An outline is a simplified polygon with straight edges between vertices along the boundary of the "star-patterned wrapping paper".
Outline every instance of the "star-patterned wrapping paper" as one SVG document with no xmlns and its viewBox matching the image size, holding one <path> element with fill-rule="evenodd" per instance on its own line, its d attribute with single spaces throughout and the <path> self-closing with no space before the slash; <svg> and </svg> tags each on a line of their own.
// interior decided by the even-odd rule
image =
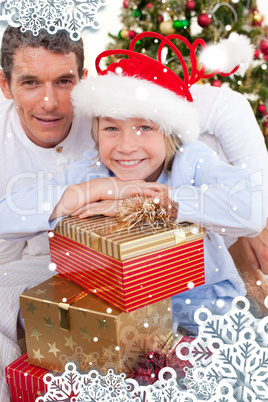
<svg viewBox="0 0 268 402">
<path fill-rule="evenodd" d="M 85 372 L 92 368 L 96 368 L 104 373 L 111 368 L 118 372 L 130 373 L 135 363 L 149 351 L 153 350 L 155 342 L 161 343 L 161 339 L 166 339 L 173 333 L 171 299 L 167 298 L 159 302 L 145 306 L 129 313 L 122 312 L 94 295 L 86 292 L 78 285 L 58 275 L 21 294 L 20 298 L 21 314 L 24 319 L 28 359 L 29 363 L 49 370 L 64 371 L 65 364 L 71 361 L 76 363 L 79 370 Z"/>
<path fill-rule="evenodd" d="M 15 361 L 6 367 L 6 380 L 9 385 L 11 394 L 11 398 L 12 402 L 34 402 L 36 398 L 42 395 L 47 391 L 47 387 L 43 380 L 44 375 L 49 372 L 47 370 L 34 366 L 28 363 L 27 353 L 25 353 Z"/>
<path fill-rule="evenodd" d="M 88 291 L 93 293 L 122 311 L 131 311 L 143 306 L 174 295 L 205 283 L 204 270 L 204 260 L 203 239 L 205 235 L 205 230 L 195 225 L 179 225 L 168 227 L 164 226 L 154 229 L 149 226 L 126 229 L 120 229 L 116 218 L 99 216 L 94 218 L 84 219 L 69 217 L 61 220 L 56 227 L 55 231 L 49 233 L 51 257 L 57 271 L 65 277 L 75 282 Z"/>
</svg>

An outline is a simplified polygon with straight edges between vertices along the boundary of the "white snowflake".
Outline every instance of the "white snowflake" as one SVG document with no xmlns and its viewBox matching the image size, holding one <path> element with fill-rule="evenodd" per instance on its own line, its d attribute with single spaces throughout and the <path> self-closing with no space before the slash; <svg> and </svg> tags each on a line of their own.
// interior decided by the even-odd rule
<svg viewBox="0 0 268 402">
<path fill-rule="evenodd" d="M 160 370 L 158 379 L 153 385 L 141 386 L 134 379 L 126 378 L 125 374 L 115 374 L 113 370 L 109 369 L 106 375 L 99 374 L 97 370 L 92 370 L 82 375 L 77 371 L 74 364 L 70 363 L 65 366 L 65 373 L 58 377 L 48 373 L 44 378 L 48 390 L 45 396 L 37 398 L 36 402 L 62 401 L 79 402 L 85 401 L 136 402 L 143 401 L 168 402 L 196 402 L 205 400 L 209 402 L 256 402 L 267 401 L 268 389 L 268 316 L 262 319 L 255 319 L 249 310 L 249 302 L 246 298 L 238 297 L 233 302 L 231 310 L 222 316 L 214 315 L 206 308 L 199 309 L 195 315 L 200 327 L 198 337 L 190 343 L 179 343 L 176 349 L 177 356 L 182 360 L 189 360 L 192 365 L 184 368 L 185 378 L 177 377 L 176 371 L 170 367 L 165 367 Z M 111 364 L 114 358 L 113 353 L 108 353 L 107 357 Z"/>
<path fill-rule="evenodd" d="M 70 38 L 75 41 L 80 39 L 82 30 L 87 27 L 97 29 L 101 26 L 98 17 L 98 10 L 107 4 L 107 0 L 0 0 L 1 14 L 1 19 L 7 20 L 11 26 L 20 26 L 22 32 L 31 31 L 33 35 L 37 36 L 40 30 L 44 29 L 49 33 L 54 34 L 60 29 L 64 29 L 70 34 Z"/>
<path fill-rule="evenodd" d="M 55 376 L 52 374 L 46 374 L 43 378 L 44 383 L 47 385 L 48 392 L 44 396 L 36 398 L 36 402 L 61 401 L 71 400 L 69 402 L 75 402 L 77 397 L 81 393 L 81 389 L 90 382 L 90 378 L 86 375 L 81 375 L 76 369 L 75 365 L 72 363 L 68 363 L 65 367 L 65 372 L 60 376 Z"/>
<path fill-rule="evenodd" d="M 223 316 L 214 315 L 206 308 L 199 309 L 196 313 L 195 318 L 199 325 L 199 336 L 190 344 L 178 346 L 176 352 L 178 357 L 184 360 L 188 359 L 193 366 L 193 371 L 201 364 L 202 368 L 203 379 L 216 382 L 218 385 L 222 380 L 229 384 L 228 387 L 232 387 L 234 400 L 244 402 L 262 401 L 267 400 L 268 386 L 268 349 L 267 344 L 268 338 L 267 317 L 260 319 L 256 319 L 249 311 L 250 305 L 249 301 L 243 297 L 237 297 L 232 304 L 232 309 Z M 193 375 L 194 371 L 189 373 L 186 368 L 186 376 L 184 380 L 186 387 L 190 386 L 195 389 L 197 385 L 197 380 Z M 187 356 L 182 355 L 183 347 L 187 347 Z"/>
<path fill-rule="evenodd" d="M 71 355 L 66 356 L 65 354 L 60 355 L 60 360 L 64 368 L 64 366 L 70 361 L 75 363 L 79 369 L 81 371 L 85 373 L 86 372 L 92 367 L 96 366 L 99 358 L 99 353 L 95 352 L 97 351 L 87 354 L 85 354 L 83 350 L 84 349 L 79 346 L 78 345 L 75 349 L 73 354 Z"/>
<path fill-rule="evenodd" d="M 135 319 L 138 323 L 138 328 L 146 327 L 146 323 L 150 328 L 153 327 L 157 327 L 159 326 L 159 322 L 160 316 L 157 311 L 157 307 L 154 307 L 149 315 L 146 309 L 138 309 L 133 312 L 134 321 Z"/>
</svg>

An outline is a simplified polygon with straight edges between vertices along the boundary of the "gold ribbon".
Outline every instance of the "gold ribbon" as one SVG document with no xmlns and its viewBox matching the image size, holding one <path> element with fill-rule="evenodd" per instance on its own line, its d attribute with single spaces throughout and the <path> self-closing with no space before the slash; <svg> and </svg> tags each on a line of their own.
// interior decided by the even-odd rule
<svg viewBox="0 0 268 402">
<path fill-rule="evenodd" d="M 59 310 L 59 316 L 60 328 L 64 329 L 68 331 L 69 331 L 69 306 L 83 298 L 89 294 L 86 290 L 81 290 L 80 292 L 70 297 L 65 301 L 67 302 L 62 302 L 58 304 Z M 60 275 L 56 275 L 56 277 L 61 278 L 63 277 Z"/>
</svg>

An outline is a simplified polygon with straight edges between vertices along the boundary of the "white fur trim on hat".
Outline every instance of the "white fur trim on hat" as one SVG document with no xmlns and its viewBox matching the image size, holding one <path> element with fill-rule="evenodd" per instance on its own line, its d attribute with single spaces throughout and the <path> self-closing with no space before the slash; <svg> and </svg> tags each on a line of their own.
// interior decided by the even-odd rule
<svg viewBox="0 0 268 402">
<path fill-rule="evenodd" d="M 151 121 L 157 124 L 162 131 L 167 135 L 173 133 L 179 136 L 183 143 L 189 143 L 197 140 L 200 132 L 198 118 L 198 113 L 192 103 L 185 100 L 171 91 L 149 81 L 137 78 L 109 73 L 106 75 L 81 80 L 79 84 L 75 86 L 72 92 L 72 99 L 76 115 L 90 118 L 94 117 L 107 117 L 125 120 L 129 118 L 140 118 Z"/>
<path fill-rule="evenodd" d="M 224 39 L 220 40 L 218 44 L 212 45 L 208 45 L 205 50 L 201 51 L 200 61 L 210 70 L 218 70 L 223 73 L 230 73 L 236 66 L 240 65 L 239 69 L 234 73 L 243 76 L 251 63 L 253 59 L 254 52 L 254 48 L 249 39 L 249 38 L 244 35 L 240 35 L 234 32 L 230 34 L 229 39 Z"/>
</svg>

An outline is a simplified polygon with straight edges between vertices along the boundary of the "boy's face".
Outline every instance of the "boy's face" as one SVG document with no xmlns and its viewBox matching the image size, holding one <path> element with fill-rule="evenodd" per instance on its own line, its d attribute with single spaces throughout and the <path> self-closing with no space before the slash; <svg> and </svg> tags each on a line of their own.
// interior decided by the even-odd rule
<svg viewBox="0 0 268 402">
<path fill-rule="evenodd" d="M 78 66 L 75 54 L 71 52 L 66 54 L 53 53 L 43 48 L 36 48 L 26 47 L 15 51 L 14 57 L 14 65 L 12 70 L 10 86 L 5 80 L 1 80 L 1 89 L 6 97 L 14 100 L 17 112 L 23 129 L 26 134 L 35 144 L 45 148 L 53 147 L 59 143 L 68 135 L 73 119 L 73 108 L 70 99 L 70 93 L 73 88 L 79 81 Z"/>
<path fill-rule="evenodd" d="M 163 133 L 159 131 L 155 124 L 139 118 L 132 118 L 125 121 L 108 118 L 99 118 L 99 151 L 102 162 L 114 173 L 116 177 L 122 180 L 144 180 L 153 182 L 157 180 L 162 170 L 166 154 L 165 138 Z"/>
</svg>

